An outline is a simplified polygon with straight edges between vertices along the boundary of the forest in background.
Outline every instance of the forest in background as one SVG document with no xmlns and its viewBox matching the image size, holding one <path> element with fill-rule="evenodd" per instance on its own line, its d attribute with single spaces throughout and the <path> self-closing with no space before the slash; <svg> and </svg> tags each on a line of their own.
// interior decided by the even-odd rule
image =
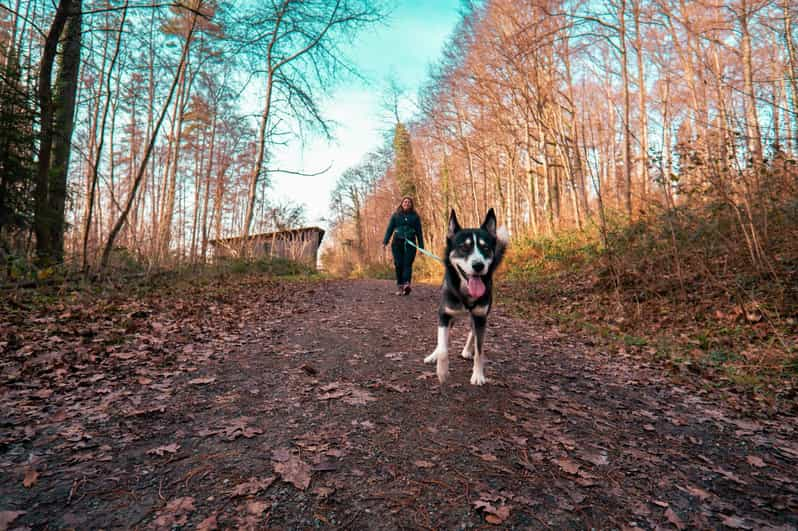
<svg viewBox="0 0 798 531">
<path fill-rule="evenodd" d="M 419 115 L 408 123 L 397 122 L 392 145 L 371 154 L 341 177 L 332 201 L 339 237 L 351 243 L 345 251 L 359 263 L 379 262 L 382 231 L 401 194 L 415 195 L 434 247 L 439 247 L 449 209 L 454 207 L 467 223 L 476 223 L 492 205 L 516 239 L 598 227 L 605 237 L 612 219 L 626 223 L 646 217 L 711 205 L 732 218 L 739 234 L 734 243 L 758 269 L 774 269 L 774 257 L 768 254 L 774 220 L 785 207 L 794 215 L 796 186 L 795 156 L 798 151 L 798 90 L 795 18 L 796 4 L 786 1 L 705 2 L 622 0 L 598 2 L 495 0 L 467 5 L 462 18 L 419 96 Z"/>
<path fill-rule="evenodd" d="M 527 318 L 585 332 L 592 341 L 611 341 L 613 349 L 666 360 L 678 374 L 702 372 L 711 380 L 762 389 L 788 399 L 794 397 L 798 360 L 798 63 L 795 22 L 798 4 L 786 1 L 607 0 L 600 2 L 494 0 L 469 4 L 419 96 L 419 112 L 412 120 L 396 121 L 393 140 L 344 173 L 337 183 L 331 206 L 335 221 L 333 238 L 343 243 L 324 255 L 329 269 L 341 275 L 391 277 L 390 259 L 380 247 L 387 221 L 404 193 L 416 197 L 429 249 L 442 253 L 450 208 L 465 225 L 477 225 L 491 206 L 514 238 L 503 273 L 502 301 Z M 439 280 L 440 266 L 422 256 L 416 260 L 416 277 Z M 769 387 L 763 383 L 773 376 L 780 382 Z"/>
<path fill-rule="evenodd" d="M 281 170 L 270 161 L 274 147 L 313 134 L 329 135 L 328 123 L 318 107 L 322 97 L 353 70 L 341 48 L 356 38 L 358 31 L 382 19 L 385 13 L 380 3 L 369 0 L 321 0 L 265 2 L 223 2 L 200 0 L 158 3 L 123 0 L 14 0 L 0 4 L 0 243 L 6 278 L 19 279 L 63 263 L 69 269 L 95 270 L 126 263 L 162 268 L 207 261 L 210 240 L 299 226 L 306 216 L 300 202 L 277 203 L 269 198 L 270 175 Z"/>
</svg>

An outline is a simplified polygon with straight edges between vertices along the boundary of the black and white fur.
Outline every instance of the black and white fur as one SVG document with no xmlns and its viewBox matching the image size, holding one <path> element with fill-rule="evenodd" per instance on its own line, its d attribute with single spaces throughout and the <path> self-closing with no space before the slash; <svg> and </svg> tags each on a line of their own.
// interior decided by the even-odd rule
<svg viewBox="0 0 798 531">
<path fill-rule="evenodd" d="M 424 359 L 425 363 L 437 363 L 436 372 L 440 382 L 444 384 L 449 374 L 449 333 L 456 316 L 470 315 L 471 329 L 460 357 L 468 359 L 473 358 L 473 370 L 470 382 L 474 385 L 483 385 L 486 381 L 484 370 L 485 359 L 484 338 L 488 315 L 491 309 L 493 276 L 502 259 L 508 243 L 508 233 L 504 227 L 497 229 L 496 215 L 491 207 L 479 228 L 461 228 L 453 209 L 449 218 L 446 249 L 444 260 L 446 270 L 442 288 L 442 297 L 438 312 L 439 319 L 436 350 Z"/>
</svg>

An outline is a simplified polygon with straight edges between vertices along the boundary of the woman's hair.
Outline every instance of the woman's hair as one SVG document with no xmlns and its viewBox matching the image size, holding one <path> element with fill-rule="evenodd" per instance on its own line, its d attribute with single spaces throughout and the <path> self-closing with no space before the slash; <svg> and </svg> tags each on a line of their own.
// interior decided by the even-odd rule
<svg viewBox="0 0 798 531">
<path fill-rule="evenodd" d="M 404 196 L 397 207 L 396 212 L 402 212 L 402 204 L 406 198 L 407 199 L 411 202 L 410 212 L 414 212 L 415 211 L 413 198 L 409 196 Z"/>
</svg>

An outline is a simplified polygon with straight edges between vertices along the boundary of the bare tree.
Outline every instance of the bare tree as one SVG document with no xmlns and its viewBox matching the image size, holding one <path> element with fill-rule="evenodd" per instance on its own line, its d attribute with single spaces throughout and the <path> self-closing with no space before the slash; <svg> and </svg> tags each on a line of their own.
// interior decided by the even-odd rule
<svg viewBox="0 0 798 531">
<path fill-rule="evenodd" d="M 315 91 L 329 86 L 341 69 L 349 69 L 336 45 L 346 34 L 350 35 L 359 27 L 377 21 L 382 14 L 374 3 L 363 0 L 336 0 L 332 2 L 317 0 L 296 1 L 283 0 L 275 3 L 256 3 L 256 11 L 242 13 L 245 18 L 238 27 L 247 29 L 235 39 L 252 59 L 254 72 L 262 76 L 263 85 L 262 108 L 259 119 L 257 149 L 249 177 L 246 208 L 243 221 L 243 235 L 246 240 L 251 228 L 258 187 L 265 174 L 264 167 L 268 150 L 267 141 L 273 125 L 274 103 L 278 94 L 287 105 L 283 110 L 317 125 L 326 131 L 326 123 L 319 110 Z"/>
</svg>

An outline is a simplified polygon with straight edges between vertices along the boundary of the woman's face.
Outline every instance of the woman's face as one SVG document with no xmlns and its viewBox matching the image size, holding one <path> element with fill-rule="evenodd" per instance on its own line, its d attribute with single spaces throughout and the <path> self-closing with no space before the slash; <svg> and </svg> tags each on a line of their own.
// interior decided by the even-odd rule
<svg viewBox="0 0 798 531">
<path fill-rule="evenodd" d="M 402 200 L 401 205 L 402 209 L 406 211 L 410 210 L 412 207 L 412 202 L 413 201 L 408 198 L 406 198 Z"/>
</svg>

